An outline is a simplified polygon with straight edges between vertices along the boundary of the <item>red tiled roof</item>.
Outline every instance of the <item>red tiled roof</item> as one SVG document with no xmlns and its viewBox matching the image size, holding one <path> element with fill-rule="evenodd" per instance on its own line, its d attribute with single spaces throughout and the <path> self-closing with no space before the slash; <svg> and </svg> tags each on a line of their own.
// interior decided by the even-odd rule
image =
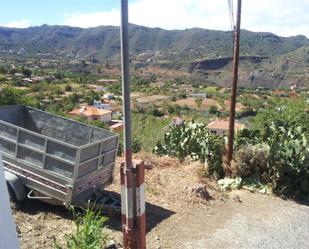
<svg viewBox="0 0 309 249">
<path fill-rule="evenodd" d="M 227 130 L 229 130 L 229 121 L 227 120 L 217 120 L 215 121 L 214 121 L 208 124 L 207 127 L 209 129 Z M 235 124 L 234 126 L 236 130 L 241 129 L 242 129 L 246 126 L 245 125 L 240 123 L 236 121 L 235 120 Z"/>
<path fill-rule="evenodd" d="M 68 114 L 73 115 L 83 115 L 88 117 L 93 116 L 103 116 L 109 114 L 113 113 L 112 112 L 108 110 L 100 109 L 90 106 L 86 106 L 88 107 L 83 107 L 76 109 L 75 109 L 68 113 Z"/>
</svg>

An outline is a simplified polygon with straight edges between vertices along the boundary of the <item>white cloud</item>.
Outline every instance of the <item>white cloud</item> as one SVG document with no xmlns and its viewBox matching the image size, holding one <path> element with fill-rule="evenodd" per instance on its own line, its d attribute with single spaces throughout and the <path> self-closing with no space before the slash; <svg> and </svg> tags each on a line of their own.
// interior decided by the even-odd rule
<svg viewBox="0 0 309 249">
<path fill-rule="evenodd" d="M 101 25 L 115 25 L 119 26 L 120 24 L 120 16 L 119 11 L 113 9 L 107 12 L 82 13 L 73 13 L 65 14 L 64 17 L 64 24 L 66 25 L 80 27 L 84 28 L 91 27 L 95 27 Z"/>
<path fill-rule="evenodd" d="M 230 25 L 227 0 L 214 1 L 210 0 L 137 0 L 129 4 L 129 22 L 137 24 L 152 27 L 159 27 L 167 29 L 182 29 L 196 27 L 211 29 L 230 30 Z M 254 31 L 265 31 L 274 33 L 285 36 L 303 34 L 309 37 L 309 16 L 307 13 L 309 10 L 309 0 L 271 0 L 261 0 L 257 1 L 249 0 L 244 0 L 242 11 L 242 28 Z M 100 25 L 119 25 L 120 21 L 120 15 L 119 10 L 113 9 L 109 11 L 90 13 L 72 13 L 64 15 L 64 24 L 72 26 L 87 27 L 92 27 Z M 233 4 L 236 5 L 236 0 Z"/>
<path fill-rule="evenodd" d="M 26 28 L 30 26 L 31 26 L 31 21 L 28 19 L 23 19 L 21 20 L 14 21 L 4 24 L 3 26 L 7 27 L 16 28 Z"/>
</svg>

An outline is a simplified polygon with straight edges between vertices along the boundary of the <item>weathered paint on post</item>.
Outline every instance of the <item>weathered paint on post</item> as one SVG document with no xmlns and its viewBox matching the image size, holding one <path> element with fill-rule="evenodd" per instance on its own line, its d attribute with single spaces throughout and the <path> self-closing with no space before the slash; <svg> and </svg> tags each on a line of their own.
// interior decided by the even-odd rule
<svg viewBox="0 0 309 249">
<path fill-rule="evenodd" d="M 121 163 L 120 173 L 121 183 L 121 197 L 122 201 L 121 214 L 121 218 L 123 226 L 124 240 L 123 238 L 124 248 L 129 249 L 146 249 L 146 225 L 145 204 L 144 181 L 144 162 L 141 160 L 134 160 L 132 169 L 126 170 L 125 162 Z M 133 196 L 129 203 L 125 203 L 128 195 Z M 125 183 L 129 183 L 128 185 Z"/>
</svg>

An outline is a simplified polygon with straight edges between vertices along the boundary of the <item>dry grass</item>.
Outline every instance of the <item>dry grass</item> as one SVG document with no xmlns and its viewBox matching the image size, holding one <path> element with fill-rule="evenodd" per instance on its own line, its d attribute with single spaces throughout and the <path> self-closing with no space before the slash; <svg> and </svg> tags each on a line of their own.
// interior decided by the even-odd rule
<svg viewBox="0 0 309 249">
<path fill-rule="evenodd" d="M 153 96 L 149 96 L 138 98 L 137 101 L 138 103 L 142 103 L 146 104 L 147 103 L 152 103 L 166 100 L 170 97 L 163 95 L 151 95 Z"/>
<path fill-rule="evenodd" d="M 206 109 L 211 107 L 212 106 L 218 106 L 216 107 L 220 108 L 220 106 L 218 102 L 212 99 L 207 98 L 202 100 L 201 104 L 202 105 L 198 106 L 196 98 L 185 98 L 187 99 L 183 99 L 176 101 L 176 104 L 183 107 L 186 106 L 193 109 Z"/>
</svg>

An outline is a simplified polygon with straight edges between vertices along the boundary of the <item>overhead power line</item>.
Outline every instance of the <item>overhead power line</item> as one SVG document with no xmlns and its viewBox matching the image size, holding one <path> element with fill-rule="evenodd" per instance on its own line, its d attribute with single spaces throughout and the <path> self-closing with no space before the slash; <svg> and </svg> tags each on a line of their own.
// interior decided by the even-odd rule
<svg viewBox="0 0 309 249">
<path fill-rule="evenodd" d="M 231 30 L 234 31 L 235 31 L 235 26 L 234 17 L 234 13 L 233 0 L 228 0 L 228 7 L 230 20 Z"/>
</svg>

